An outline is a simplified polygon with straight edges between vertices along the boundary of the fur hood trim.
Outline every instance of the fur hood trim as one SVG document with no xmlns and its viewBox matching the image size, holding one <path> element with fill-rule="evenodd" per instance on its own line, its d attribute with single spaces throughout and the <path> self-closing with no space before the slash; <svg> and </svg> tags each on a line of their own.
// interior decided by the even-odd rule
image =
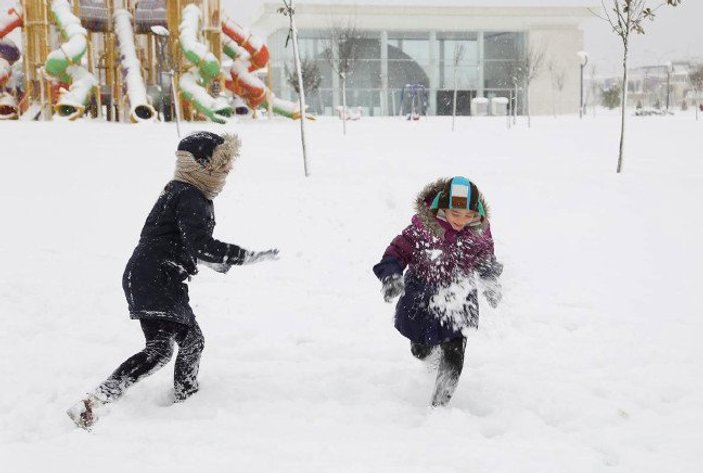
<svg viewBox="0 0 703 473">
<path fill-rule="evenodd" d="M 440 237 L 444 237 L 445 231 L 437 220 L 437 211 L 430 208 L 432 201 L 437 194 L 444 189 L 452 178 L 439 178 L 425 186 L 416 197 L 415 206 L 416 214 L 424 226 L 434 235 Z M 478 225 L 469 226 L 468 229 L 473 232 L 479 234 L 483 232 L 488 225 L 490 214 L 490 210 L 482 194 L 479 189 L 479 199 L 485 211 L 485 217 L 483 217 Z"/>
<path fill-rule="evenodd" d="M 241 141 L 236 134 L 223 134 L 222 137 L 225 141 L 216 147 L 215 148 L 207 168 L 211 171 L 218 172 L 228 168 L 238 158 L 240 153 Z"/>
<path fill-rule="evenodd" d="M 240 154 L 241 141 L 236 134 L 222 134 L 224 142 L 215 147 L 209 160 L 202 162 L 197 161 L 191 152 L 183 150 L 176 151 L 177 158 L 185 159 L 190 158 L 195 162 L 200 164 L 200 168 L 211 174 L 215 174 L 223 172 L 228 172 Z"/>
</svg>

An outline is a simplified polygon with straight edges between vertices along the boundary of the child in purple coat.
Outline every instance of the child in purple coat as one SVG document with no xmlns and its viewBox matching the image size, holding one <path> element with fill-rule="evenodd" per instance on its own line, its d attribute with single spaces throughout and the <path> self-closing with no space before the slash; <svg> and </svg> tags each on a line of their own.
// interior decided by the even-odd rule
<svg viewBox="0 0 703 473">
<path fill-rule="evenodd" d="M 486 204 L 476 185 L 463 176 L 440 179 L 426 186 L 416 198 L 416 211 L 411 224 L 395 237 L 373 270 L 382 283 L 382 293 L 387 303 L 400 296 L 396 307 L 395 328 L 411 342 L 411 352 L 416 358 L 425 359 L 438 347 L 440 360 L 435 387 L 431 402 L 432 406 L 443 406 L 449 402 L 455 390 L 463 367 L 466 342 L 466 330 L 478 328 L 478 285 L 491 306 L 496 307 L 502 298 L 498 278 L 502 272 L 502 265 L 496 260 Z"/>
</svg>

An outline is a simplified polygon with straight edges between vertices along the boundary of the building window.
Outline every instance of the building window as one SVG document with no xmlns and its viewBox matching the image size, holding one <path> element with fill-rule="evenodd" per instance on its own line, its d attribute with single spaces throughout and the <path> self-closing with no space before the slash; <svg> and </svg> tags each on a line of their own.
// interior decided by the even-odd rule
<svg viewBox="0 0 703 473">
<path fill-rule="evenodd" d="M 440 64 L 439 89 L 454 89 L 456 79 L 456 86 L 458 90 L 471 89 L 477 89 L 479 85 L 479 73 L 480 61 L 478 41 L 478 35 L 475 33 L 468 33 L 462 38 L 439 38 Z"/>
<path fill-rule="evenodd" d="M 347 104 L 351 107 L 361 107 L 367 115 L 377 114 L 384 101 L 389 113 L 396 113 L 401 107 L 401 92 L 406 85 L 423 86 L 425 91 L 423 100 L 427 101 L 430 96 L 438 108 L 431 112 L 440 114 L 452 109 L 454 87 L 458 88 L 457 106 L 459 113 L 468 113 L 470 100 L 481 93 L 488 98 L 502 96 L 507 97 L 514 86 L 511 79 L 511 71 L 524 53 L 525 34 L 521 32 L 485 32 L 481 43 L 478 32 L 437 33 L 437 41 L 430 42 L 430 32 L 389 32 L 387 43 L 387 91 L 383 89 L 380 31 L 367 31 L 360 40 L 362 44 L 360 57 L 347 81 Z M 316 60 L 322 75 L 321 91 L 311 98 L 312 106 L 318 112 L 333 113 L 335 105 L 341 105 L 341 86 L 326 58 L 325 49 L 329 47 L 329 41 L 325 39 L 325 31 L 308 30 L 300 32 L 300 49 L 302 57 Z M 292 67 L 292 49 L 289 44 L 275 64 L 274 71 Z M 283 86 L 284 96 L 294 97 L 292 89 L 278 79 L 283 74 L 274 74 L 274 88 Z M 464 54 L 455 65 L 455 52 L 461 48 Z M 430 90 L 430 77 L 438 81 L 431 84 L 434 90 Z"/>
<path fill-rule="evenodd" d="M 485 98 L 502 97 L 509 98 L 515 86 L 513 78 L 514 72 L 524 55 L 525 34 L 520 32 L 485 32 L 484 37 L 484 94 Z M 522 98 L 518 104 L 518 112 L 523 107 Z M 511 107 L 515 104 L 511 103 Z"/>
<path fill-rule="evenodd" d="M 487 61 L 494 60 L 506 60 L 518 58 L 520 56 L 522 48 L 522 34 L 515 32 L 486 32 L 484 35 L 484 56 Z"/>
</svg>

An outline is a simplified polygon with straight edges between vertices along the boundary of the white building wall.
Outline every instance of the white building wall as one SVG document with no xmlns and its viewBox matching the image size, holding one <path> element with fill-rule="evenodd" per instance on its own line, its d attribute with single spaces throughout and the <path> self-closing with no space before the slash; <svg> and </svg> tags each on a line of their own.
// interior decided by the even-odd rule
<svg viewBox="0 0 703 473">
<path fill-rule="evenodd" d="M 578 113 L 580 97 L 580 60 L 576 53 L 583 50 L 583 34 L 582 30 L 547 27 L 530 29 L 528 33 L 528 48 L 543 49 L 546 55 L 539 74 L 533 81 L 530 87 L 529 96 L 531 113 L 535 115 L 541 115 L 553 113 L 555 99 L 557 103 L 557 113 Z M 552 77 L 548 68 L 550 62 L 565 72 L 564 87 L 559 97 L 559 93 L 553 93 Z"/>
<path fill-rule="evenodd" d="M 577 113 L 579 104 L 579 60 L 576 53 L 583 49 L 583 33 L 579 25 L 592 14 L 584 7 L 432 7 L 432 0 L 427 0 L 427 6 L 372 6 L 341 4 L 301 4 L 296 7 L 296 22 L 299 30 L 324 30 L 339 24 L 353 24 L 364 30 L 376 31 L 383 35 L 396 31 L 426 32 L 434 36 L 439 32 L 494 31 L 527 32 L 529 45 L 545 45 L 547 52 L 541 74 L 533 80 L 529 92 L 531 114 L 552 114 L 554 107 L 551 77 L 546 65 L 552 60 L 565 70 L 565 86 L 560 95 L 560 105 L 558 113 Z M 281 6 L 276 2 L 262 4 L 260 17 L 252 24 L 252 29 L 263 36 L 278 32 L 268 37 L 270 49 L 272 40 L 279 42 L 283 31 L 287 31 L 288 25 L 287 19 L 276 10 Z M 283 52 L 279 45 L 272 48 L 272 59 L 280 58 L 275 51 Z M 438 81 L 438 77 L 430 77 L 431 84 Z M 387 110 L 390 104 L 382 103 L 381 108 Z M 430 74 L 434 73 L 436 57 Z M 434 102 L 436 98 L 434 92 L 430 98 Z M 284 96 L 291 91 L 284 90 Z"/>
</svg>

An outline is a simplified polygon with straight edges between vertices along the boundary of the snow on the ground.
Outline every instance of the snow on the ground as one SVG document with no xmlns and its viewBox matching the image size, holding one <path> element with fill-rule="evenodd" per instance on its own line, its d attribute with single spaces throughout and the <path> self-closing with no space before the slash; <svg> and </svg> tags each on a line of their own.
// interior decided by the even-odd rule
<svg viewBox="0 0 703 473">
<path fill-rule="evenodd" d="M 217 237 L 252 249 L 281 248 L 281 261 L 238 268 L 223 276 L 204 268 L 190 285 L 191 299 L 206 339 L 199 393 L 183 405 L 167 405 L 173 364 L 135 386 L 89 433 L 75 428 L 64 411 L 143 345 L 138 322 L 129 320 L 121 286 L 121 275 L 150 208 L 173 171 L 176 134 L 174 124 L 137 125 L 94 123 L 0 123 L 1 205 L 0 271 L 0 470 L 10 472 L 166 471 L 315 472 L 570 472 L 696 473 L 703 470 L 703 343 L 702 265 L 703 123 L 690 116 L 631 118 L 624 174 L 615 175 L 618 116 L 606 115 L 593 119 L 539 117 L 508 130 L 504 119 L 461 118 L 454 134 L 447 119 L 364 119 L 350 124 L 346 138 L 335 118 L 307 123 L 312 176 L 304 178 L 296 121 L 243 121 L 226 127 L 189 123 L 184 129 L 236 130 L 244 140 L 243 154 L 224 192 L 216 199 Z M 450 408 L 428 409 L 434 374 L 410 355 L 408 342 L 392 327 L 393 306 L 384 303 L 371 269 L 391 239 L 410 221 L 415 194 L 433 178 L 459 174 L 474 178 L 491 203 L 497 254 L 504 263 L 505 301 L 496 311 L 483 304 L 480 329 L 469 338 L 466 368 Z"/>
</svg>

